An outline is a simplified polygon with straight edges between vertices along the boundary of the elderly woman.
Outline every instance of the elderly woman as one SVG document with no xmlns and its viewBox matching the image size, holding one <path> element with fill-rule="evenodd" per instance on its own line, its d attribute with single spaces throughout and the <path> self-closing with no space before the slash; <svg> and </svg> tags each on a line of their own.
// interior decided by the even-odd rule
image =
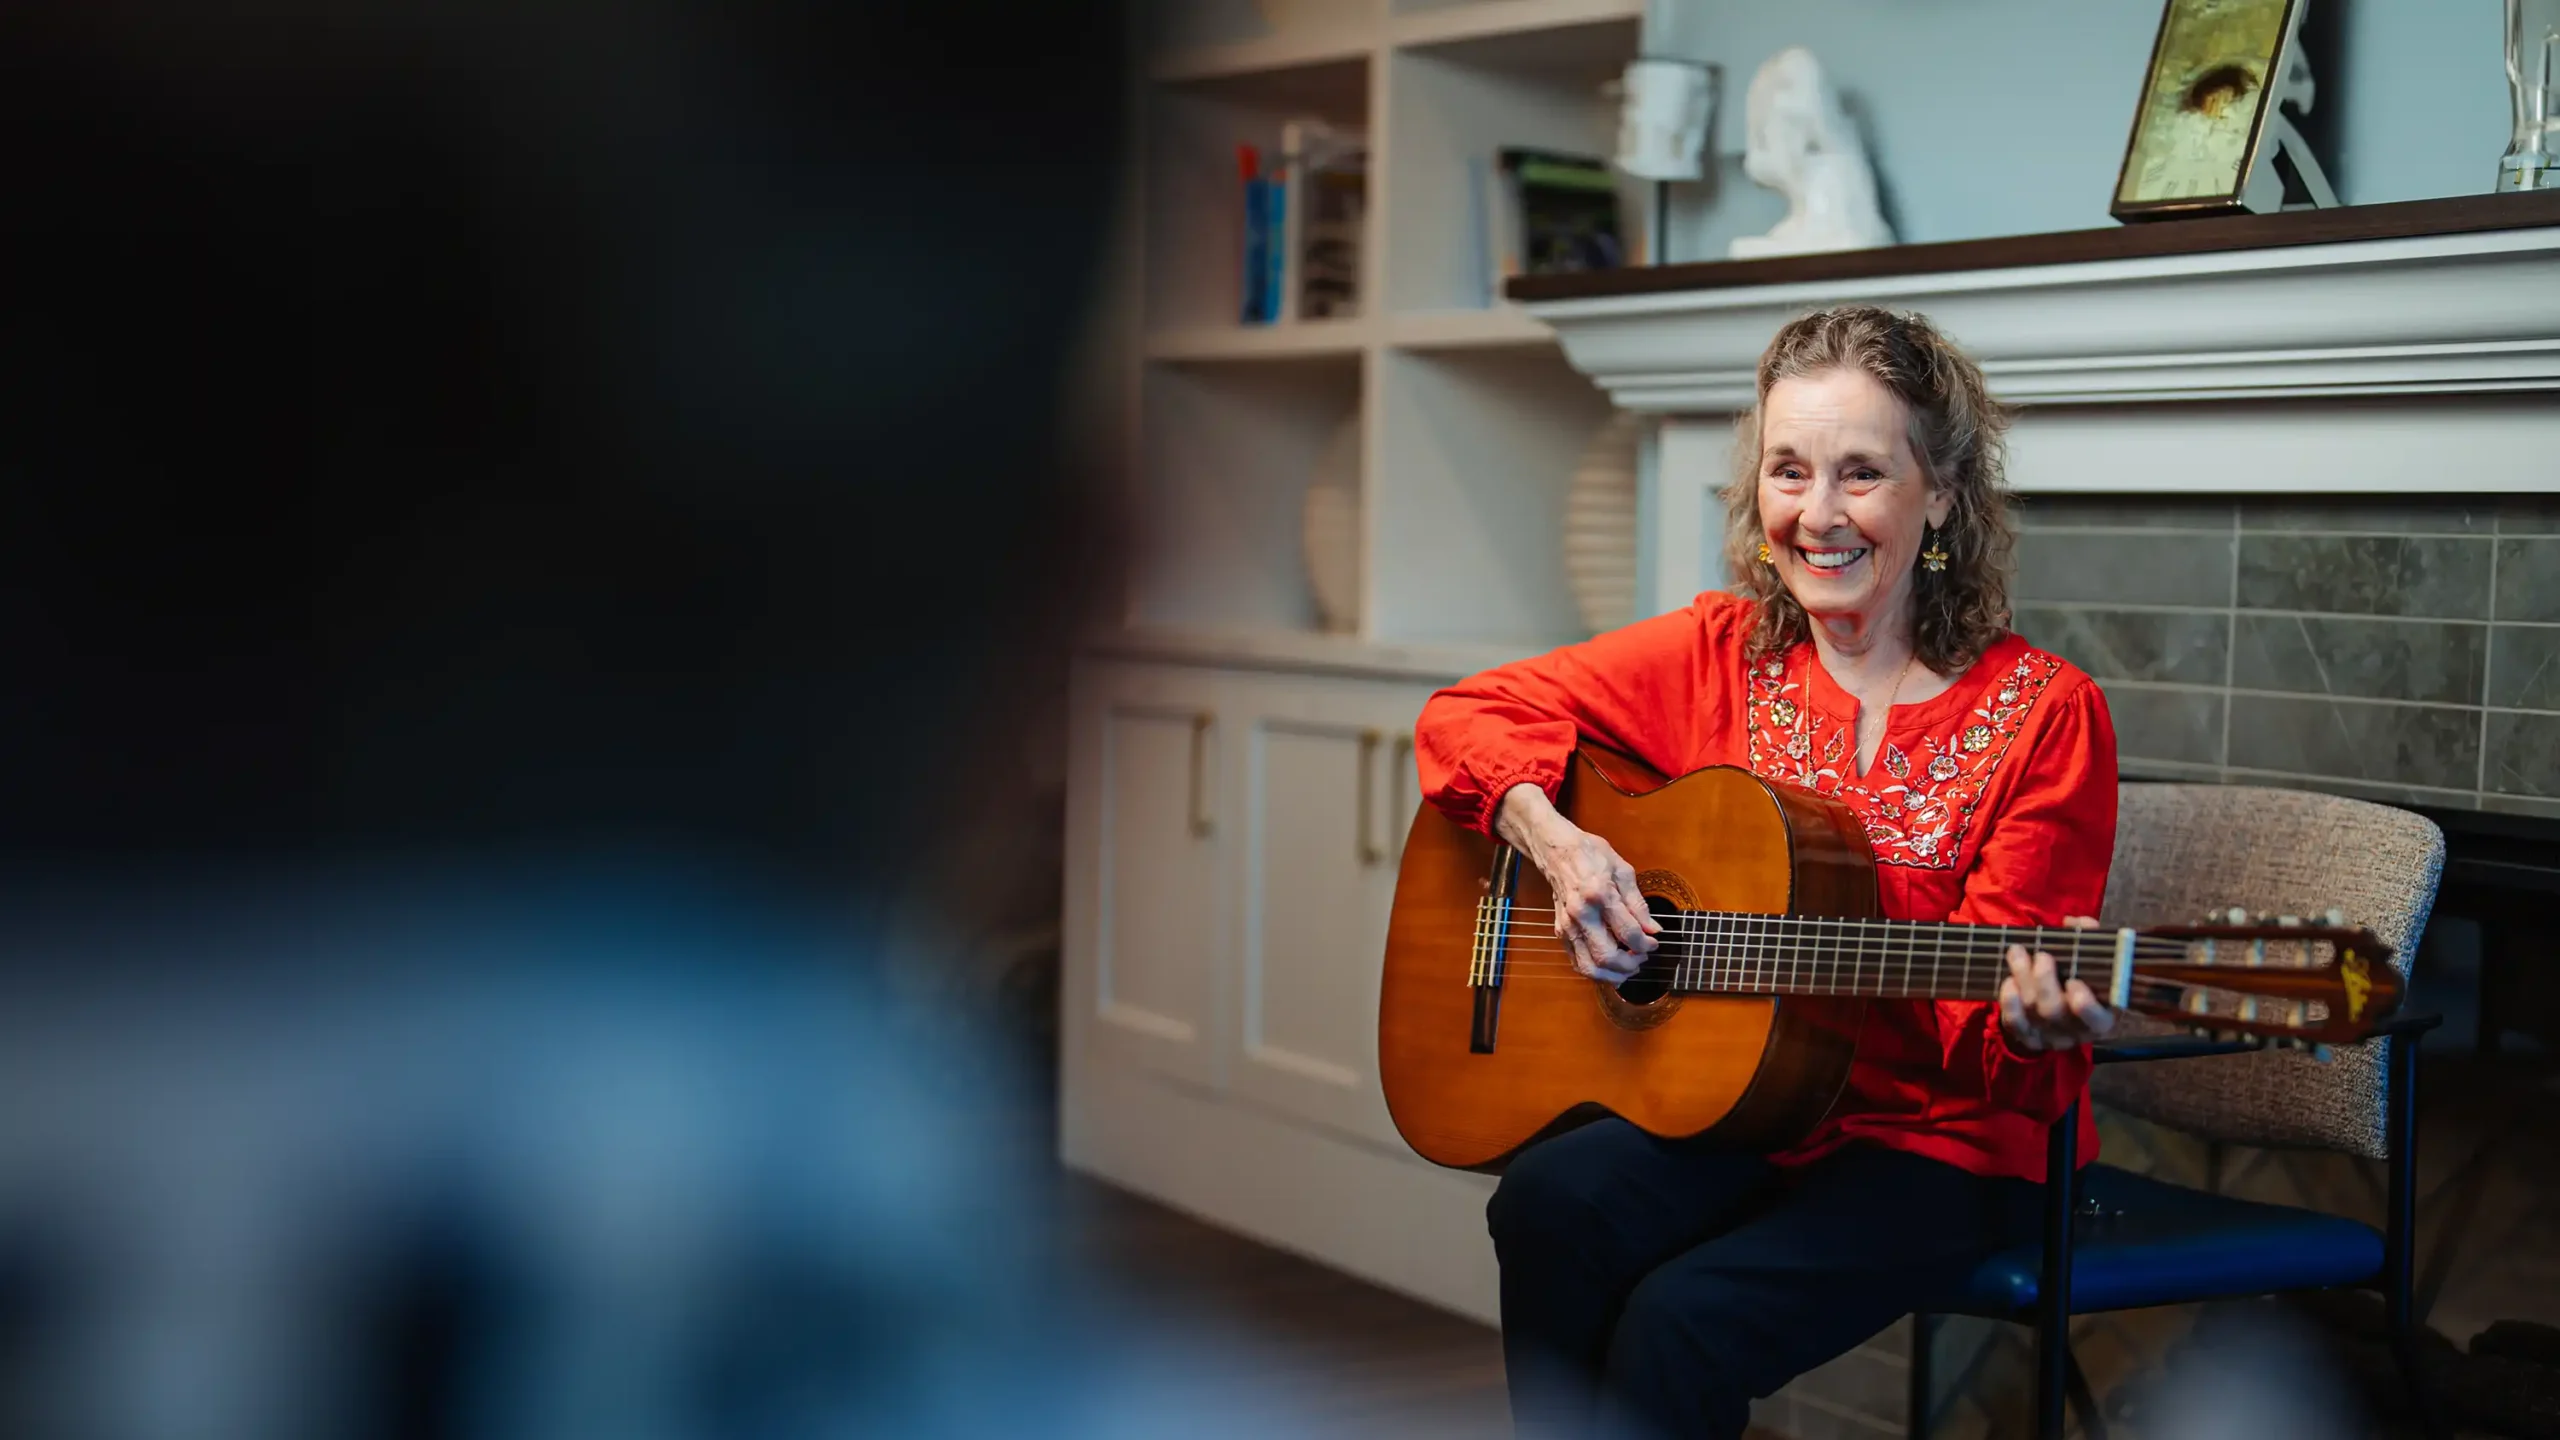
<svg viewBox="0 0 2560 1440">
<path fill-rule="evenodd" d="M 1761 357 L 1755 410 L 1741 423 L 1726 550 L 1740 595 L 1706 593 L 1685 609 L 1472 678 L 1433 697 L 1417 741 L 1426 797 L 1447 815 L 1507 840 L 1543 872 L 1557 895 L 1557 930 L 1584 974 L 1613 983 L 1634 974 L 1658 932 L 1624 859 L 1559 814 L 1552 799 L 1580 737 L 1618 747 L 1670 775 L 1729 764 L 1845 802 L 1865 819 L 1888 917 L 2011 925 L 2081 923 L 2098 908 L 2111 855 L 2117 788 L 2115 741 L 2104 699 L 2084 674 L 2005 630 L 2012 533 L 2002 473 L 2002 418 L 1977 367 L 1923 318 L 1848 306 L 1791 321 Z M 1981 1258 L 2031 1225 L 2042 1177 L 2044 1129 L 2083 1093 L 2090 1067 L 2082 1042 L 2111 1028 L 2112 1015 L 2081 981 L 2058 986 L 2051 956 L 2013 951 L 1997 1003 L 1918 1000 L 1870 1004 L 1847 1089 L 1812 1137 L 1765 1157 L 1658 1139 L 1609 1119 L 1543 1141 L 1515 1159 L 1490 1204 L 1513 1410 L 1525 1429 L 1739 1436 L 1751 1401 L 1946 1293 Z M 2095 1155 L 2095 1134 L 2084 1117 L 2080 1153 Z"/>
</svg>

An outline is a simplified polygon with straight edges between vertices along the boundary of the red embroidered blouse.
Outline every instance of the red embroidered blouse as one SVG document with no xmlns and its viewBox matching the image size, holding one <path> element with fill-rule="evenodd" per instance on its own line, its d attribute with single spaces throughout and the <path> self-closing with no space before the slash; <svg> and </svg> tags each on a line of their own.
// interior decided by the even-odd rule
<svg viewBox="0 0 2560 1440">
<path fill-rule="evenodd" d="M 1750 602 L 1710 591 L 1688 608 L 1478 675 L 1437 693 L 1423 710 L 1416 739 L 1424 798 L 1454 819 L 1488 834 L 1502 796 L 1519 783 L 1538 783 L 1552 799 L 1580 736 L 1623 750 L 1670 776 L 1724 763 L 1845 801 L 1864 817 L 1876 856 L 1882 910 L 1888 918 L 2026 925 L 2097 913 L 2110 864 L 2117 808 L 2117 745 L 2103 696 L 2083 672 L 2011 635 L 1996 643 L 1940 697 L 1893 707 L 1875 765 L 1861 777 L 1852 758 L 1857 703 L 1828 676 L 1807 642 L 1753 665 L 1745 657 L 1755 610 Z M 1776 1160 L 1800 1164 L 1856 1139 L 1926 1155 L 1980 1174 L 2042 1179 L 2045 1129 L 2085 1088 L 2091 1065 L 2084 1050 L 2034 1055 L 2011 1048 L 1990 1003 L 1916 1000 L 1871 1002 L 1845 1095 L 1815 1133 Z M 2096 1130 L 2083 1106 L 2080 1148 L 2084 1163 L 2097 1155 Z"/>
</svg>

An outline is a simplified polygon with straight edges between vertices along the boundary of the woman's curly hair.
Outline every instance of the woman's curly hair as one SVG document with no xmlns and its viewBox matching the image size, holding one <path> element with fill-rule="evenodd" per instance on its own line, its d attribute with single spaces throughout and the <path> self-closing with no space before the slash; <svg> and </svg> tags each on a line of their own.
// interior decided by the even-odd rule
<svg viewBox="0 0 2560 1440">
<path fill-rule="evenodd" d="M 2005 475 L 2006 411 L 1992 398 L 1978 366 L 1924 317 L 1866 305 L 1848 305 L 1801 315 L 1780 329 L 1758 362 L 1756 404 L 1738 419 L 1734 479 L 1724 496 L 1728 512 L 1726 556 L 1736 591 L 1756 601 L 1760 612 L 1749 650 L 1754 659 L 1781 651 L 1809 636 L 1808 617 L 1771 568 L 1756 558 L 1765 535 L 1759 511 L 1760 413 L 1775 382 L 1840 368 L 1868 374 L 1901 399 L 1908 413 L 1911 445 L 1931 488 L 1953 496 L 1946 523 L 1934 533 L 1948 557 L 1943 572 L 1915 569 L 1913 642 L 1919 662 L 1941 675 L 1959 675 L 2007 630 L 2015 533 Z"/>
</svg>

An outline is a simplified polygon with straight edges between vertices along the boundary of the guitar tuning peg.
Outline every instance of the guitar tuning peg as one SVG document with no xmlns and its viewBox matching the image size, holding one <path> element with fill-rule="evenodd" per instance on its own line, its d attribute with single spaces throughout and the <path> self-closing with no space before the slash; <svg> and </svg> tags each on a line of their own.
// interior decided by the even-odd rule
<svg viewBox="0 0 2560 1440">
<path fill-rule="evenodd" d="M 2247 925 L 2250 921 L 2249 913 L 2242 907 L 2236 905 L 2229 908 L 2224 917 L 2226 923 L 2236 926 Z"/>
<path fill-rule="evenodd" d="M 2289 914 L 2281 914 L 2276 919 L 2276 925 L 2287 928 L 2298 928 L 2304 923 L 2301 916 Z"/>
<path fill-rule="evenodd" d="M 2331 907 L 2325 911 L 2322 917 L 2326 925 L 2332 928 L 2341 928 L 2346 924 L 2344 912 L 2336 907 Z"/>
</svg>

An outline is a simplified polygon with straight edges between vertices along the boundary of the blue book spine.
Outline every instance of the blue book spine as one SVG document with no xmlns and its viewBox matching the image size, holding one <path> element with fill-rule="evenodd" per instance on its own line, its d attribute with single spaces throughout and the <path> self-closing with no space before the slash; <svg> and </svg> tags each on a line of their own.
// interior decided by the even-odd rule
<svg viewBox="0 0 2560 1440">
<path fill-rule="evenodd" d="M 1287 193 L 1282 181 L 1267 179 L 1258 182 L 1264 191 L 1261 291 L 1264 309 L 1259 317 L 1262 323 L 1277 323 L 1282 317 L 1286 294 L 1287 257 L 1285 245 Z"/>
<path fill-rule="evenodd" d="M 1264 251 L 1267 245 L 1267 228 L 1264 222 L 1264 184 L 1256 178 L 1243 181 L 1244 225 L 1240 278 L 1241 301 L 1239 319 L 1246 324 L 1260 323 L 1264 305 L 1262 287 L 1265 270 Z"/>
</svg>

